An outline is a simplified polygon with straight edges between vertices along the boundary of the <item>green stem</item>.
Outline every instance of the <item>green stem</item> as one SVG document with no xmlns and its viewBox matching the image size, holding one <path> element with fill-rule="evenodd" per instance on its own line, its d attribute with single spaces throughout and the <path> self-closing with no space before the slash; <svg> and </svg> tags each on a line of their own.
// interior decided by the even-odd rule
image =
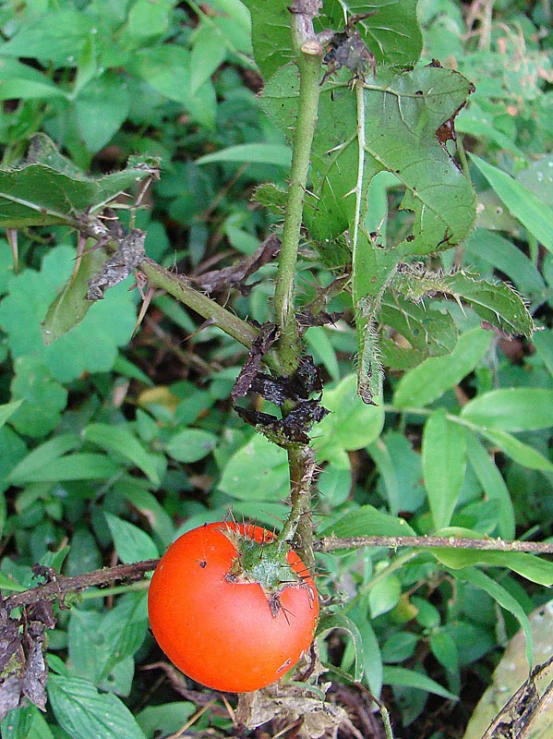
<svg viewBox="0 0 553 739">
<path fill-rule="evenodd" d="M 311 490 L 313 475 L 315 468 L 315 455 L 309 446 L 289 448 L 288 453 L 288 460 L 290 472 L 291 492 L 291 512 L 278 538 L 280 543 L 293 542 L 295 548 L 299 553 L 306 568 L 312 571 L 314 565 L 313 542 L 313 529 L 311 515 Z"/>
<path fill-rule="evenodd" d="M 322 46 L 315 38 L 303 42 L 298 54 L 298 64 L 300 76 L 299 109 L 293 139 L 293 153 L 285 221 L 283 230 L 277 281 L 274 300 L 277 326 L 280 330 L 278 352 L 280 363 L 285 374 L 290 375 L 297 368 L 300 354 L 300 344 L 294 304 L 294 291 L 298 252 L 303 216 L 303 208 L 314 133 L 317 119 L 323 50 Z"/>
<path fill-rule="evenodd" d="M 247 322 L 239 318 L 213 300 L 191 287 L 183 275 L 173 274 L 150 259 L 146 257 L 139 267 L 149 280 L 150 284 L 163 289 L 207 320 L 211 322 L 240 343 L 249 349 L 258 334 L 257 330 Z"/>
</svg>

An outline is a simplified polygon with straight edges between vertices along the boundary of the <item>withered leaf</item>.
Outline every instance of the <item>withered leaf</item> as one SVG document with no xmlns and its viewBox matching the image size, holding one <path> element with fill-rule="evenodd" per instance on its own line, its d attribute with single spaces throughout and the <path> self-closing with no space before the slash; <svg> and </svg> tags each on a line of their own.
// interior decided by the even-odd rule
<svg viewBox="0 0 553 739">
<path fill-rule="evenodd" d="M 104 298 L 105 290 L 118 284 L 128 277 L 134 269 L 138 267 L 145 257 L 144 244 L 146 233 L 138 229 L 133 229 L 130 233 L 122 237 L 118 249 L 104 264 L 100 272 L 88 281 L 89 289 L 86 295 L 87 300 L 96 301 Z"/>
<path fill-rule="evenodd" d="M 233 401 L 240 397 L 244 397 L 248 392 L 255 377 L 258 374 L 260 365 L 263 357 L 277 339 L 279 334 L 276 324 L 268 323 L 261 326 L 259 334 L 253 343 L 247 359 L 240 372 L 236 380 L 231 396 Z"/>
</svg>

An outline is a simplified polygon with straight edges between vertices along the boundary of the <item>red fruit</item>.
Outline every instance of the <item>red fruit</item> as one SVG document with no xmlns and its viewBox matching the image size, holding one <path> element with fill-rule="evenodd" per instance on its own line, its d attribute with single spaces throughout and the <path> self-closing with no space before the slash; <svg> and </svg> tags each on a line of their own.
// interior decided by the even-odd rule
<svg viewBox="0 0 553 739">
<path fill-rule="evenodd" d="M 151 629 L 161 648 L 172 662 L 190 678 L 216 690 L 235 692 L 254 691 L 278 680 L 296 663 L 312 641 L 318 615 L 317 593 L 313 579 L 296 553 L 287 549 L 279 551 L 280 545 L 271 532 L 255 525 L 219 522 L 205 525 L 183 535 L 171 545 L 156 568 L 150 586 L 148 604 Z"/>
</svg>

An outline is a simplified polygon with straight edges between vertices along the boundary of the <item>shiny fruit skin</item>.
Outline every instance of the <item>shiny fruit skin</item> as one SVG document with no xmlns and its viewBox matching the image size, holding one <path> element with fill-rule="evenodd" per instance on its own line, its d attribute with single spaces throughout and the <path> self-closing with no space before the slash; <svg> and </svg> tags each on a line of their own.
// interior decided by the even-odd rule
<svg viewBox="0 0 553 739">
<path fill-rule="evenodd" d="M 148 599 L 150 625 L 160 647 L 175 666 L 192 679 L 213 689 L 231 692 L 246 692 L 253 691 L 277 681 L 296 663 L 312 641 L 318 614 L 317 592 L 312 578 L 296 553 L 290 550 L 286 560 L 301 581 L 281 585 L 278 595 L 279 608 L 275 610 L 260 584 L 255 582 L 235 582 L 226 578 L 237 559 L 237 550 L 232 538 L 238 534 L 258 542 L 274 542 L 274 535 L 263 528 L 248 524 L 219 522 L 205 525 L 188 532 L 176 540 L 161 559 L 151 581 Z"/>
</svg>

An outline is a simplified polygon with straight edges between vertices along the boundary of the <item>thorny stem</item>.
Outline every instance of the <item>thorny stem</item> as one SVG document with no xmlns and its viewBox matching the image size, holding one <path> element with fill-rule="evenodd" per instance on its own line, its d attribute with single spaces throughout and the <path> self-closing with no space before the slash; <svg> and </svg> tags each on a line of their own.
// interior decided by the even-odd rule
<svg viewBox="0 0 553 739">
<path fill-rule="evenodd" d="M 469 549 L 485 551 L 526 552 L 538 555 L 553 554 L 553 542 L 547 543 L 520 541 L 507 541 L 500 539 L 475 539 L 450 537 L 404 536 L 399 537 L 381 536 L 344 538 L 325 537 L 313 543 L 313 549 L 317 552 L 328 553 L 342 549 L 354 549 L 362 547 L 384 547 L 397 548 L 410 547 L 430 549 L 437 548 Z M 15 594 L 0 601 L 0 606 L 8 611 L 14 608 L 31 605 L 40 601 L 53 601 L 71 594 L 79 593 L 89 588 L 106 585 L 123 580 L 135 581 L 141 578 L 148 572 L 154 570 L 158 563 L 159 559 L 151 559 L 131 564 L 126 564 L 94 571 L 73 577 L 58 575 L 55 580 Z M 291 518 L 299 521 L 297 531 L 299 532 L 304 517 L 300 511 L 296 516 L 293 507 Z M 95 597 L 102 597 L 112 592 L 112 588 L 93 592 Z M 401 557 L 411 558 L 411 553 L 407 553 Z M 14 583 L 14 589 L 21 587 Z M 3 586 L 1 590 L 10 590 Z M 310 566 L 305 559 L 306 566 Z"/>
<path fill-rule="evenodd" d="M 283 229 L 277 281 L 274 300 L 276 319 L 280 332 L 278 351 L 280 362 L 285 374 L 290 375 L 297 369 L 300 353 L 300 346 L 294 301 L 294 291 L 299 244 L 303 215 L 303 207 L 311 154 L 311 148 L 317 119 L 323 47 L 314 37 L 306 39 L 298 50 L 298 64 L 300 77 L 299 108 L 293 139 L 293 152 L 285 220 Z M 297 23 L 300 16 L 294 14 L 292 23 Z"/>
<path fill-rule="evenodd" d="M 291 499 L 292 507 L 288 518 L 279 536 L 279 542 L 293 542 L 295 547 L 301 554 L 302 560 L 308 570 L 312 571 L 314 564 L 313 544 L 312 521 L 310 513 L 311 507 L 311 488 L 315 464 L 314 454 L 309 445 L 305 447 L 290 449 L 288 454 L 291 482 Z"/>
<path fill-rule="evenodd" d="M 182 275 L 172 273 L 165 269 L 149 258 L 145 258 L 140 266 L 140 270 L 146 275 L 150 284 L 163 289 L 203 317 L 211 322 L 244 346 L 250 349 L 258 333 L 255 328 L 226 309 L 210 298 L 193 288 Z"/>
</svg>

